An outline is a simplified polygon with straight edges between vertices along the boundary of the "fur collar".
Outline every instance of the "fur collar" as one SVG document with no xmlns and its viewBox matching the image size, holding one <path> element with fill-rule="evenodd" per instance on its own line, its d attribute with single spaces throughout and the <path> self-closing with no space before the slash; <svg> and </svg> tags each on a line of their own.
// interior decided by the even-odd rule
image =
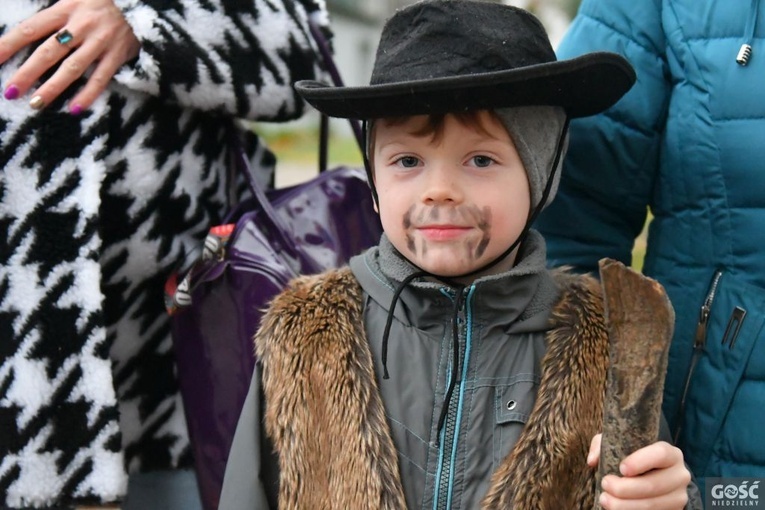
<svg viewBox="0 0 765 510">
<path fill-rule="evenodd" d="M 301 277 L 274 301 L 256 338 L 256 352 L 263 367 L 263 385 L 266 397 L 266 431 L 272 439 L 280 460 L 279 508 L 352 508 L 405 509 L 406 505 L 398 469 L 397 452 L 390 435 L 375 376 L 373 362 L 365 336 L 362 317 L 362 291 L 349 269 L 345 268 L 316 276 Z M 594 502 L 595 474 L 585 463 L 591 437 L 601 430 L 608 350 L 599 282 L 589 276 L 575 276 L 560 272 L 555 275 L 562 294 L 551 316 L 551 326 L 536 405 L 515 448 L 495 472 L 482 509 L 533 509 L 590 508 Z"/>
</svg>

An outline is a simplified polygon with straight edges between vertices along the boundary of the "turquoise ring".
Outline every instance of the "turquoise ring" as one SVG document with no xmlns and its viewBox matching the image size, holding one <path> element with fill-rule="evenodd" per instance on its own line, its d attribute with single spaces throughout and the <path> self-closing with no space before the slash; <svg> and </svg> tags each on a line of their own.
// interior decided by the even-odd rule
<svg viewBox="0 0 765 510">
<path fill-rule="evenodd" d="M 62 45 L 66 45 L 73 40 L 74 36 L 68 30 L 64 29 L 59 32 L 55 35 L 56 40 Z"/>
</svg>

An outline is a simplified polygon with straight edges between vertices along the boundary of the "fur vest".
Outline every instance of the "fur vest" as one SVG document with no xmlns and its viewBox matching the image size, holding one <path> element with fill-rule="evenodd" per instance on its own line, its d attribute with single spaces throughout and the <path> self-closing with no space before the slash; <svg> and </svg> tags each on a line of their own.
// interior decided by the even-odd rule
<svg viewBox="0 0 765 510">
<path fill-rule="evenodd" d="M 265 424 L 280 459 L 279 508 L 337 508 L 406 509 L 398 467 L 398 456 L 389 431 L 364 330 L 362 291 L 348 268 L 318 276 L 302 277 L 274 301 L 256 338 L 256 352 L 262 364 L 266 405 Z M 595 496 L 595 472 L 584 462 L 592 436 L 601 431 L 608 351 L 600 285 L 593 277 L 557 273 L 556 278 L 562 292 L 553 311 L 536 404 L 517 444 L 493 475 L 489 491 L 482 503 L 483 509 L 559 509 L 591 508 Z"/>
</svg>

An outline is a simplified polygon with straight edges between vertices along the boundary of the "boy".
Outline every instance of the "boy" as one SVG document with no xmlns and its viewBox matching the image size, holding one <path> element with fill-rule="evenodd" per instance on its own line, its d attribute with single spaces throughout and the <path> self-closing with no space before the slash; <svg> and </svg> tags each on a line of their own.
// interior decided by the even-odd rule
<svg viewBox="0 0 765 510">
<path fill-rule="evenodd" d="M 608 347 L 599 287 L 595 279 L 546 272 L 543 240 L 529 225 L 554 194 L 570 116 L 592 115 L 616 102 L 635 80 L 627 61 L 610 54 L 594 54 L 558 63 L 540 22 L 524 11 L 499 4 L 455 0 L 421 2 L 396 13 L 384 26 L 370 87 L 333 88 L 314 82 L 299 82 L 296 89 L 318 109 L 335 116 L 365 119 L 368 123 L 369 180 L 385 233 L 378 246 L 351 260 L 350 267 L 298 279 L 270 305 L 255 340 L 258 366 L 232 447 L 220 506 L 222 510 L 262 508 L 454 508 L 578 509 L 592 508 Z M 679 450 L 660 441 L 630 455 L 622 464 L 622 477 L 606 476 L 600 501 L 605 508 L 684 509 L 690 477 Z"/>
</svg>

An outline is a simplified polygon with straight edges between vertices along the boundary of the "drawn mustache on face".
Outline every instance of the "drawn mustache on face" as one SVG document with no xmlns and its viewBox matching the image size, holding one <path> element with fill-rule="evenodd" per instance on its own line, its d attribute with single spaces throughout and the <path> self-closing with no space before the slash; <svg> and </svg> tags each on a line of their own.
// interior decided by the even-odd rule
<svg viewBox="0 0 765 510">
<path fill-rule="evenodd" d="M 407 247 L 412 253 L 417 253 L 418 247 L 413 234 L 414 230 L 423 226 L 443 224 L 456 225 L 461 225 L 478 228 L 482 234 L 479 240 L 472 238 L 465 240 L 465 247 L 469 255 L 474 259 L 480 258 L 484 253 L 491 239 L 490 233 L 491 223 L 491 210 L 487 207 L 482 209 L 474 205 L 465 205 L 456 207 L 439 205 L 431 206 L 424 206 L 412 205 L 403 216 L 402 223 L 406 233 Z M 427 253 L 427 243 L 421 243 L 420 250 L 422 256 Z"/>
</svg>

